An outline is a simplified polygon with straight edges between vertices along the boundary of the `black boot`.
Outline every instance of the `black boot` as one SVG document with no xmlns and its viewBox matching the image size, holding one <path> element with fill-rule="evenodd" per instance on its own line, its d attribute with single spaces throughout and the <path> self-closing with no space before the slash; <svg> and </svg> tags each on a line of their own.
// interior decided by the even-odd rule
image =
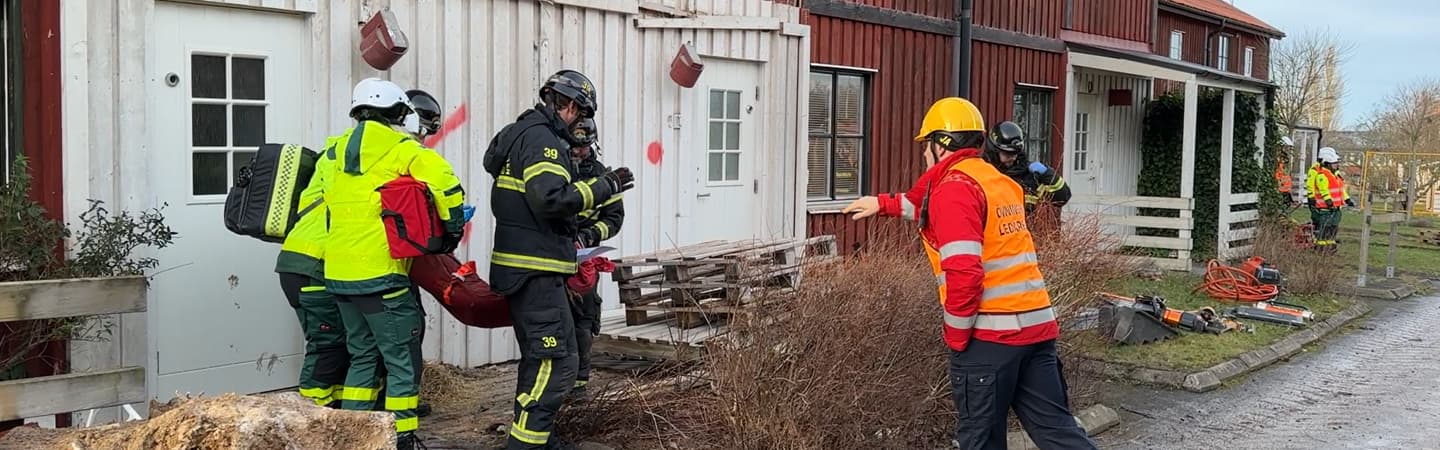
<svg viewBox="0 0 1440 450">
<path fill-rule="evenodd" d="M 399 450 L 414 450 L 417 439 L 413 431 L 408 431 L 397 434 L 396 449 Z"/>
<path fill-rule="evenodd" d="M 421 418 L 429 416 L 432 412 L 432 408 L 428 402 L 420 401 L 416 409 L 417 417 L 421 417 Z"/>
</svg>

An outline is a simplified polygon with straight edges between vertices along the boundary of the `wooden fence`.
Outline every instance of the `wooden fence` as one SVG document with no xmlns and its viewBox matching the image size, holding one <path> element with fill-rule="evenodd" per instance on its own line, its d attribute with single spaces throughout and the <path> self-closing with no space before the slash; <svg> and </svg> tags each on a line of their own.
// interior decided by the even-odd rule
<svg viewBox="0 0 1440 450">
<path fill-rule="evenodd" d="M 1193 248 L 1192 233 L 1194 227 L 1193 212 L 1193 199 L 1156 197 L 1086 195 L 1076 195 L 1069 203 L 1077 208 L 1066 207 L 1066 215 L 1072 217 L 1096 214 L 1100 223 L 1109 232 L 1121 237 L 1121 246 L 1139 253 L 1162 269 L 1169 270 L 1190 270 L 1190 253 Z M 1140 208 L 1149 209 L 1175 210 L 1177 217 L 1164 217 L 1142 216 L 1135 210 Z M 1175 230 L 1177 237 L 1137 235 L 1135 228 Z"/>
<path fill-rule="evenodd" d="M 1219 209 L 1217 237 L 1217 253 L 1221 260 L 1230 260 L 1247 257 L 1253 249 L 1254 240 L 1258 235 L 1260 214 L 1258 202 L 1261 195 L 1257 193 L 1222 195 Z M 1235 212 L 1237 206 L 1240 210 Z"/>
<path fill-rule="evenodd" d="M 22 379 L 0 382 L 0 420 L 32 418 L 142 402 L 147 399 L 145 370 L 142 366 L 110 369 Z M 0 283 L 0 322 L 80 317 L 145 311 L 147 282 L 143 276 L 127 277 L 32 281 Z"/>
</svg>

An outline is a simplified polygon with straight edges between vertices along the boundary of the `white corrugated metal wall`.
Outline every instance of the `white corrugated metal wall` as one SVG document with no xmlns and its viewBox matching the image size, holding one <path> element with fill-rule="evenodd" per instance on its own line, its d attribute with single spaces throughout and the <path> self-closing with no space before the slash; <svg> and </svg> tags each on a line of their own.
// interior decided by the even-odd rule
<svg viewBox="0 0 1440 450">
<path fill-rule="evenodd" d="M 666 0 L 654 3 L 693 21 L 693 28 L 640 28 L 634 19 L 647 16 L 632 0 L 219 0 L 186 2 L 258 8 L 307 16 L 311 33 L 308 141 L 314 143 L 351 125 L 345 114 L 354 81 L 374 75 L 432 92 L 449 111 L 464 103 L 470 111 L 470 121 L 438 147 L 463 179 L 472 205 L 488 206 L 489 176 L 480 169 L 480 158 L 492 135 L 535 101 L 535 91 L 545 76 L 561 68 L 577 68 L 591 77 L 601 94 L 600 131 L 607 164 L 636 168 L 639 188 L 626 194 L 629 213 L 623 232 L 610 243 L 624 253 L 636 253 L 676 244 L 691 204 L 676 192 L 692 179 L 672 157 L 699 127 L 666 127 L 668 116 L 685 110 L 686 93 L 668 78 L 669 62 L 682 43 L 692 42 L 703 56 L 763 62 L 761 94 L 768 99 L 760 125 L 764 160 L 760 162 L 762 229 L 768 235 L 793 236 L 805 229 L 797 185 L 804 177 L 804 104 L 809 56 L 808 28 L 799 25 L 799 9 L 762 0 Z M 67 216 L 77 217 L 91 197 L 126 210 L 156 207 L 147 182 L 146 86 L 152 74 L 147 73 L 146 32 L 157 0 L 64 1 L 61 36 L 65 41 L 64 124 Z M 500 362 L 518 357 L 509 330 L 470 329 L 452 320 L 430 300 L 425 356 L 464 366 Z M 386 74 L 371 69 L 357 56 L 358 23 L 386 6 L 394 11 L 409 39 L 411 52 Z M 132 314 L 120 321 L 114 342 L 72 346 L 79 368 L 146 363 L 145 314 Z M 473 222 L 472 241 L 460 251 L 485 265 L 492 225 L 482 214 Z M 781 30 L 731 29 L 722 21 L 705 22 L 706 16 L 741 16 L 778 19 Z M 666 159 L 659 167 L 645 163 L 645 147 L 654 140 L 666 149 Z M 604 283 L 607 307 L 616 307 L 614 286 Z M 272 252 L 274 248 L 257 244 L 256 251 Z"/>
</svg>

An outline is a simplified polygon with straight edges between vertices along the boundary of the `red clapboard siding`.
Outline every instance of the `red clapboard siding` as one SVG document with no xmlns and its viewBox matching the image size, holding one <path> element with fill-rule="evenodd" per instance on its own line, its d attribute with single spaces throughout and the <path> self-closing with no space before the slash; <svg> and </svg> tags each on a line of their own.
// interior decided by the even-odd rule
<svg viewBox="0 0 1440 450">
<path fill-rule="evenodd" d="M 23 2 L 19 18 L 22 24 L 21 61 L 24 90 L 21 96 L 23 115 L 23 147 L 36 183 L 31 193 L 54 219 L 63 219 L 63 190 L 62 153 L 60 129 L 61 116 L 60 104 L 61 92 L 59 36 L 60 28 L 60 10 L 57 2 Z"/>
<path fill-rule="evenodd" d="M 1210 36 L 1219 29 L 1219 25 L 1161 10 L 1158 14 L 1157 27 L 1157 36 L 1152 47 L 1156 54 L 1169 55 L 1172 31 L 1180 31 L 1185 33 L 1182 44 L 1182 57 L 1184 61 L 1212 66 L 1218 50 L 1212 48 L 1208 59 L 1206 53 L 1207 38 L 1211 45 L 1218 45 L 1218 36 Z M 1231 43 L 1231 64 L 1225 70 L 1236 73 L 1243 73 L 1244 48 L 1252 46 L 1255 50 L 1252 77 L 1269 80 L 1269 69 L 1270 39 L 1231 27 L 1225 29 L 1225 33 L 1233 36 Z"/>
<path fill-rule="evenodd" d="M 1058 167 L 1063 146 L 1064 92 L 1065 61 L 1064 55 L 976 41 L 972 63 L 972 100 L 980 109 L 990 127 L 1002 121 L 1010 119 L 1014 111 L 1013 98 L 1016 85 L 1022 83 L 1030 85 L 1054 87 L 1051 130 L 1052 160 L 1046 162 Z"/>
<path fill-rule="evenodd" d="M 1073 17 L 1071 28 L 1075 31 L 1140 42 L 1150 42 L 1151 22 L 1156 0 L 1073 0 Z M 1063 6 L 1065 0 L 1052 0 L 1053 3 Z"/>
<path fill-rule="evenodd" d="M 975 0 L 973 22 L 977 25 L 1033 35 L 1058 38 L 1063 21 L 1064 0 Z M 954 3 L 943 1 L 936 1 L 940 3 Z"/>
</svg>

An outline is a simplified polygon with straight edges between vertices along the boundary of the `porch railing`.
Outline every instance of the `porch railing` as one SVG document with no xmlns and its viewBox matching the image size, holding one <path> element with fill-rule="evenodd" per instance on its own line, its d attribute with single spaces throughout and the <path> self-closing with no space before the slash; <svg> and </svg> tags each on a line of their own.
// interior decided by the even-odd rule
<svg viewBox="0 0 1440 450">
<path fill-rule="evenodd" d="M 1254 246 L 1254 240 L 1258 237 L 1260 213 L 1258 207 L 1259 193 L 1230 194 L 1227 204 L 1221 208 L 1218 223 L 1222 225 L 1218 231 L 1217 252 L 1223 260 L 1231 260 L 1250 256 Z M 1241 207 L 1241 211 L 1234 211 L 1235 207 Z"/>
<path fill-rule="evenodd" d="M 1192 232 L 1194 227 L 1192 199 L 1132 196 L 1077 195 L 1068 203 L 1075 206 L 1066 208 L 1066 217 L 1071 218 L 1081 218 L 1087 215 L 1094 215 L 1104 230 L 1120 238 L 1117 244 L 1119 248 L 1154 263 L 1158 267 L 1165 270 L 1185 271 L 1191 268 Z M 1175 211 L 1174 217 L 1141 216 L 1138 209 Z M 1137 233 L 1137 229 L 1148 229 L 1161 231 L 1160 236 L 1144 235 Z"/>
</svg>

